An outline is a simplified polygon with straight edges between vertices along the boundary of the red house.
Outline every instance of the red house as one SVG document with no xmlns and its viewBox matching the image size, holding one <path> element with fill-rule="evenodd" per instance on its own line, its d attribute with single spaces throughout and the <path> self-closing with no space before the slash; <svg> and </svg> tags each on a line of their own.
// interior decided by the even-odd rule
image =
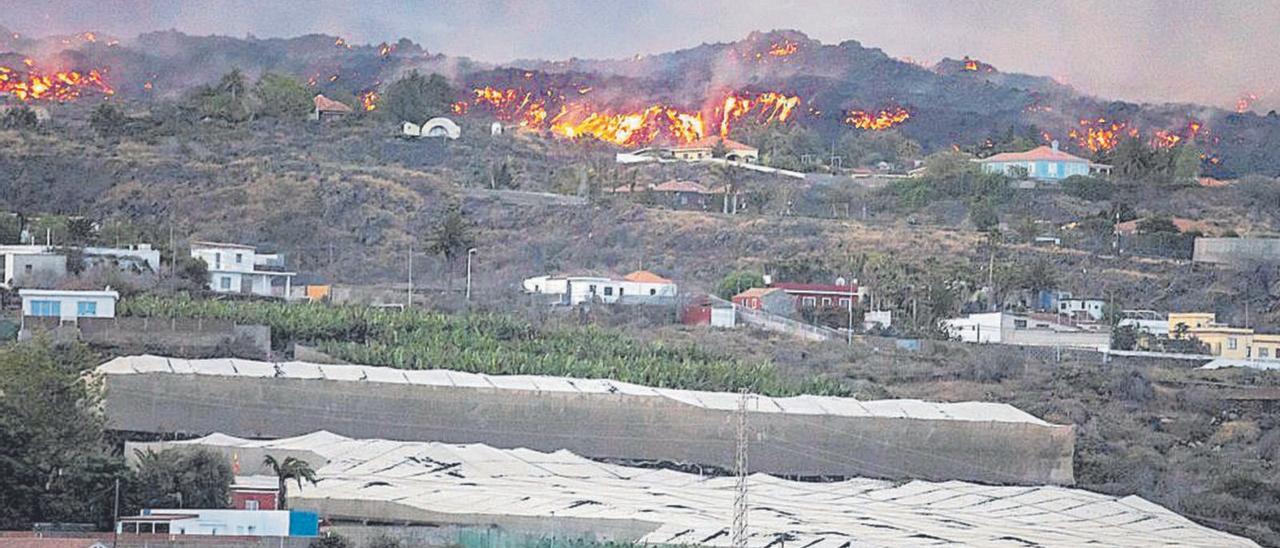
<svg viewBox="0 0 1280 548">
<path fill-rule="evenodd" d="M 278 479 L 272 476 L 236 476 L 233 483 L 230 487 L 231 508 L 241 510 L 276 510 L 278 506 Z"/>
<path fill-rule="evenodd" d="M 790 315 L 795 309 L 790 297 L 783 290 L 776 288 L 751 288 L 732 297 L 733 303 L 740 307 L 753 310 L 761 310 L 768 313 L 786 316 Z"/>
<path fill-rule="evenodd" d="M 793 299 L 797 310 L 809 308 L 829 308 L 838 307 L 842 309 L 850 309 L 858 303 L 858 287 L 856 282 L 845 284 L 814 284 L 783 282 L 769 284 L 770 288 L 780 289 Z"/>
</svg>

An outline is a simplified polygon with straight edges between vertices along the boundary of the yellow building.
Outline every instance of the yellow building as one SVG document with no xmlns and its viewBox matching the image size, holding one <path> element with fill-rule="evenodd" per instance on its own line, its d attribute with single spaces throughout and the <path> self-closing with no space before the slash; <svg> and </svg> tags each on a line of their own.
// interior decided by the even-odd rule
<svg viewBox="0 0 1280 548">
<path fill-rule="evenodd" d="M 1254 334 L 1253 329 L 1225 326 L 1215 324 L 1188 330 L 1188 335 L 1207 345 L 1212 355 L 1235 359 L 1243 359 L 1252 357 L 1250 351 Z"/>
<path fill-rule="evenodd" d="M 1185 326 L 1185 338 L 1195 338 L 1207 346 L 1210 354 L 1232 359 L 1251 359 L 1255 358 L 1280 359 L 1280 334 L 1265 334 L 1257 333 L 1251 328 L 1230 326 L 1216 322 L 1216 315 L 1212 313 L 1190 312 L 1186 313 L 1168 313 L 1169 334 L 1170 338 L 1184 338 L 1178 328 L 1179 324 Z"/>
<path fill-rule="evenodd" d="M 1168 315 L 1168 330 L 1170 337 L 1177 338 L 1177 327 L 1180 323 L 1190 329 L 1205 327 L 1216 324 L 1216 314 L 1205 312 L 1170 312 Z"/>
</svg>

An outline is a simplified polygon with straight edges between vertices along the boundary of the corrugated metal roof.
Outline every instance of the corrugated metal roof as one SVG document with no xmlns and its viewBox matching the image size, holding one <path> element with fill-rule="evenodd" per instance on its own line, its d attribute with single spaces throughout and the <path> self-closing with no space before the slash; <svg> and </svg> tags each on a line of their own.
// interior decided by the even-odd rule
<svg viewBox="0 0 1280 548">
<path fill-rule="evenodd" d="M 651 526 L 635 540 L 642 543 L 726 546 L 731 540 L 723 532 L 730 522 L 735 492 L 735 479 L 600 463 L 563 451 L 544 453 L 525 449 L 501 450 L 486 446 L 380 440 L 353 440 L 324 432 L 277 441 L 254 441 L 219 435 L 168 444 L 209 446 L 226 450 L 250 448 L 311 451 L 317 458 L 319 483 L 290 489 L 292 506 L 324 510 L 333 503 L 347 514 L 359 507 L 375 513 L 380 505 L 351 504 L 362 502 L 394 503 L 399 516 L 421 511 L 424 521 L 468 523 L 503 523 L 503 519 L 571 517 L 589 520 L 638 521 Z M 797 482 L 759 474 L 750 477 L 750 546 L 764 546 L 783 538 L 792 546 L 930 546 L 941 545 L 1022 546 L 1157 546 L 1254 547 L 1254 542 L 1204 527 L 1138 497 L 1118 497 L 1061 487 L 1013 487 L 980 485 L 957 481 L 899 483 L 861 478 L 829 483 Z M 347 517 L 377 519 L 377 515 Z M 548 534 L 556 527 L 547 521 Z"/>
<path fill-rule="evenodd" d="M 732 411 L 737 409 L 739 395 L 732 393 L 655 388 L 604 379 L 580 379 L 544 376 L 497 376 L 442 370 L 424 370 L 410 371 L 374 366 L 318 364 L 299 362 L 272 363 L 237 359 L 184 359 L 142 355 L 116 358 L 101 365 L 96 371 L 103 374 L 134 374 L 157 373 L 337 380 L 341 381 L 499 389 L 544 392 L 610 393 L 638 396 L 666 398 L 701 408 Z M 764 413 L 783 413 L 803 415 L 822 415 L 992 422 L 1012 422 L 1045 425 L 1049 423 L 1007 404 L 980 402 L 942 403 L 907 399 L 862 401 L 851 398 L 806 395 L 782 398 L 759 396 L 753 399 L 752 411 Z"/>
</svg>

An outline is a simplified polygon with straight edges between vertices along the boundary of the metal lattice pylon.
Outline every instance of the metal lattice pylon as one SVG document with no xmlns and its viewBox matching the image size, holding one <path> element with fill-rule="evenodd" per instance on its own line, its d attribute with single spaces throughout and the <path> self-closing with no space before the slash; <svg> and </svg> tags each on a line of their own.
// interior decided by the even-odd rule
<svg viewBox="0 0 1280 548">
<path fill-rule="evenodd" d="M 746 547 L 747 541 L 748 513 L 748 454 L 747 450 L 748 438 L 747 412 L 750 396 L 744 388 L 740 393 L 738 405 L 736 432 L 736 456 L 735 460 L 736 492 L 734 502 L 734 510 L 731 539 L 732 546 L 736 548 Z"/>
</svg>

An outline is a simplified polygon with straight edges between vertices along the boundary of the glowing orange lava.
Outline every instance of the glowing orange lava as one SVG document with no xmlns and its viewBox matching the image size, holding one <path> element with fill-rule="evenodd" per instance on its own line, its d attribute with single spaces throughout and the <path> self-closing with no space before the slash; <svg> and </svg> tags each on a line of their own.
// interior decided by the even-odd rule
<svg viewBox="0 0 1280 548">
<path fill-rule="evenodd" d="M 911 117 L 910 113 L 902 107 L 893 107 L 872 113 L 862 110 L 853 110 L 848 112 L 844 122 L 859 129 L 878 131 L 885 130 L 905 122 Z"/>
<path fill-rule="evenodd" d="M 60 102 L 72 101 L 82 96 L 86 91 L 106 95 L 114 95 L 114 89 L 105 81 L 102 70 L 94 69 L 84 72 L 75 70 L 44 73 L 36 68 L 34 61 L 30 59 L 24 59 L 25 69 L 20 71 L 4 66 L 0 66 L 0 93 L 7 93 L 23 101 L 38 100 L 48 100 Z"/>
</svg>

